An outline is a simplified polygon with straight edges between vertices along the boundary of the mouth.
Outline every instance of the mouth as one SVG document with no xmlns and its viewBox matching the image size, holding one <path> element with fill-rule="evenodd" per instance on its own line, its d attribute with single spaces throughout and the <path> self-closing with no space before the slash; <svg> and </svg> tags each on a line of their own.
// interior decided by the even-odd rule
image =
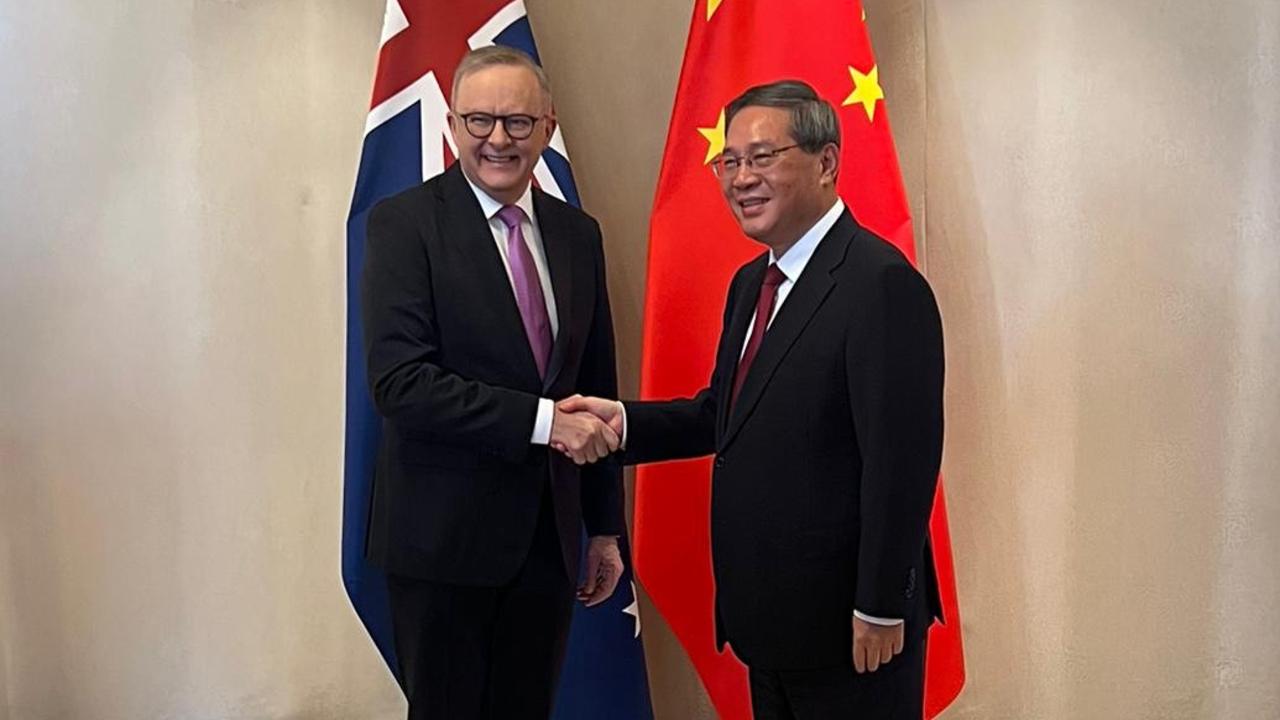
<svg viewBox="0 0 1280 720">
<path fill-rule="evenodd" d="M 514 154 L 483 153 L 479 156 L 483 162 L 499 168 L 507 168 L 514 167 L 519 161 L 519 156 Z"/>
<path fill-rule="evenodd" d="M 741 215 L 745 218 L 751 217 L 755 217 L 763 213 L 765 205 L 769 202 L 769 198 L 751 197 L 746 198 L 741 198 L 737 200 Z"/>
</svg>

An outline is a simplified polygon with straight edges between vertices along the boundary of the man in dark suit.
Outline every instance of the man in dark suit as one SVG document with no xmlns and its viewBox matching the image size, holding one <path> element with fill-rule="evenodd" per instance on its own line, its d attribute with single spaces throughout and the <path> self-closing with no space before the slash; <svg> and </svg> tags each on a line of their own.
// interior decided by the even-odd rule
<svg viewBox="0 0 1280 720">
<path fill-rule="evenodd" d="M 756 718 L 921 718 L 926 629 L 941 614 L 927 531 L 942 449 L 943 350 L 940 318 L 929 285 L 898 250 L 859 225 L 836 195 L 840 134 L 835 111 L 803 82 L 782 82 L 752 88 L 728 105 L 726 150 L 713 164 L 730 207 L 745 233 L 769 250 L 739 270 L 730 286 L 711 385 L 689 400 L 624 403 L 577 397 L 561 403 L 562 410 L 591 410 L 623 434 L 624 462 L 641 463 L 714 454 L 711 519 L 717 634 L 747 663 Z"/>
<path fill-rule="evenodd" d="M 616 394 L 615 353 L 600 231 L 594 219 L 531 186 L 532 170 L 554 133 L 555 121 L 545 75 L 526 55 L 509 48 L 490 47 L 468 53 L 456 70 L 449 123 L 459 160 L 445 172 L 376 206 L 370 214 L 361 291 L 369 386 L 384 427 L 374 478 L 367 556 L 388 573 L 396 654 L 411 719 L 548 718 L 575 596 L 584 522 L 588 536 L 586 581 L 576 595 L 590 606 L 608 599 L 623 569 L 616 539 L 624 530 L 620 473 L 615 466 L 578 467 L 617 448 L 617 434 L 593 415 L 556 410 L 553 401 L 575 393 Z M 550 449 L 551 442 L 568 451 L 573 462 Z"/>
</svg>

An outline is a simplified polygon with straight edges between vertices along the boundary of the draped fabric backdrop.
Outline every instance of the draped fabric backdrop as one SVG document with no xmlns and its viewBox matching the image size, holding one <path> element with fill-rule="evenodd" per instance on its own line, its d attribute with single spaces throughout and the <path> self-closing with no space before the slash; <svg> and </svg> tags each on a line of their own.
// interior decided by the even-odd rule
<svg viewBox="0 0 1280 720">
<path fill-rule="evenodd" d="M 338 571 L 342 431 L 343 229 L 383 10 L 383 0 L 186 3 L 64 1 L 3 4 L 0 13 L 0 259 L 0 720 L 269 719 L 392 718 L 403 711 L 397 690 L 343 597 Z M 948 437 L 944 463 L 969 675 L 963 695 L 943 718 L 1264 718 L 1280 716 L 1280 618 L 1271 607 L 1280 593 L 1280 362 L 1280 6 L 1272 0 L 1180 4 L 1154 0 L 866 0 L 924 267 L 938 294 L 948 338 Z M 688 1 L 527 0 L 529 13 L 556 90 L 584 204 L 604 224 L 625 392 L 636 392 L 647 220 L 689 16 Z M 658 720 L 713 718 L 686 659 L 650 607 L 641 608 Z"/>
</svg>

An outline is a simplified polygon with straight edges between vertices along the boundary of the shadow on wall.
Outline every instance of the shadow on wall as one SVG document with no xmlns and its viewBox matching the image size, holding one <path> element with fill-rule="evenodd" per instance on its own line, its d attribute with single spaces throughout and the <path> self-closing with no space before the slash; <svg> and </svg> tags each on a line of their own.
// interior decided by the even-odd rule
<svg viewBox="0 0 1280 720">
<path fill-rule="evenodd" d="M 1164 3 L 929 4 L 928 265 L 947 322 L 949 355 L 947 475 L 969 662 L 969 684 L 951 716 L 993 718 L 1205 717 L 1226 676 L 1218 636 L 1243 621 L 1220 612 L 1214 584 L 1222 562 L 1224 479 L 1231 475 L 1231 405 L 1247 330 L 1241 327 L 1242 287 L 1231 246 L 1250 148 L 1235 132 L 1251 113 L 1228 102 L 1251 102 L 1256 61 L 1241 46 L 1260 10 L 1185 6 L 1173 13 Z M 1206 82 L 1219 102 L 1202 101 Z"/>
<path fill-rule="evenodd" d="M 999 300 L 991 273 L 991 244 L 984 226 L 972 169 L 963 144 L 956 141 L 954 108 L 963 107 L 949 61 L 936 43 L 927 48 L 925 155 L 926 159 L 925 264 L 943 315 L 947 358 L 946 405 L 947 412 L 943 480 L 948 501 L 966 655 L 967 685 L 947 717 L 989 717 L 986 706 L 967 702 L 974 697 L 993 698 L 997 687 L 1015 696 L 999 698 L 998 706 L 1026 707 L 1029 703 L 1017 686 L 1004 686 L 986 672 L 1002 663 L 990 664 L 985 659 L 1000 654 L 1016 661 L 1031 656 L 1032 619 L 1024 574 L 1010 570 L 1006 553 L 992 553 L 992 548 L 1018 548 L 1023 534 L 1018 487 L 1032 469 L 1019 465 L 1019 456 L 1004 449 L 1016 441 L 1018 427 L 1008 408 L 1009 369 L 1000 326 Z M 938 20 L 931 6 L 924 22 L 929 26 Z M 987 625 L 987 617 L 1001 617 L 1000 624 Z"/>
</svg>

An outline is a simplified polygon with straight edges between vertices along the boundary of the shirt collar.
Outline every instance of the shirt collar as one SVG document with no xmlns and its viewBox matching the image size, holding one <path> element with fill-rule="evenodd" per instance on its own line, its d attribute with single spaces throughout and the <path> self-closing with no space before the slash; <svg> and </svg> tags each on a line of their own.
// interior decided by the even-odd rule
<svg viewBox="0 0 1280 720">
<path fill-rule="evenodd" d="M 464 177 L 480 205 L 484 216 L 488 220 L 492 220 L 504 205 L 472 182 L 464 173 Z M 514 204 L 522 209 L 532 223 L 534 216 L 532 194 L 532 182 L 530 182 L 523 193 Z"/>
<path fill-rule="evenodd" d="M 770 249 L 770 262 L 777 264 L 780 271 L 793 283 L 798 279 L 821 241 L 836 223 L 845 208 L 843 201 L 838 197 L 833 205 L 780 259 L 775 256 L 774 251 Z"/>
</svg>

